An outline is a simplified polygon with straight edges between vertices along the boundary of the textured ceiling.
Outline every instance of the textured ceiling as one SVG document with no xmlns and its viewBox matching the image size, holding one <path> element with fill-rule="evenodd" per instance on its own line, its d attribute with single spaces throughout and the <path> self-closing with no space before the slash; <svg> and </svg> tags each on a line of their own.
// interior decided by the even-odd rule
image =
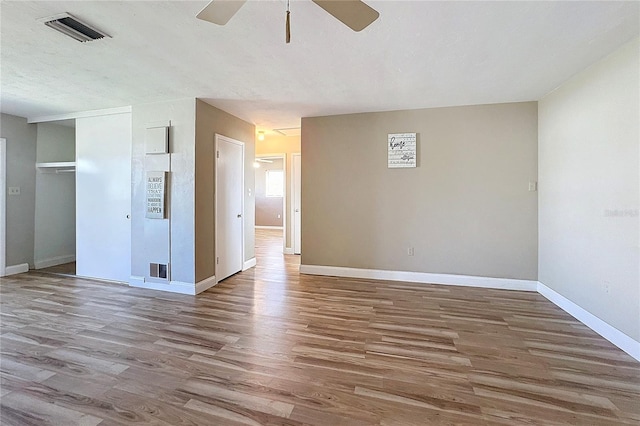
<svg viewBox="0 0 640 426">
<path fill-rule="evenodd" d="M 284 44 L 285 0 L 272 1 L 248 1 L 224 28 L 194 18 L 207 1 L 93 1 L 55 2 L 3 1 L 0 6 L 2 112 L 31 117 L 116 107 L 187 97 L 199 97 L 266 130 L 299 126 L 301 117 L 345 113 L 537 100 L 577 72 L 590 65 L 639 33 L 639 2 L 502 2 L 366 1 L 380 13 L 380 18 L 359 34 L 352 31 L 308 0 L 291 1 L 292 44 Z M 36 19 L 66 11 L 110 34 L 113 38 L 81 44 L 46 27 Z"/>
</svg>

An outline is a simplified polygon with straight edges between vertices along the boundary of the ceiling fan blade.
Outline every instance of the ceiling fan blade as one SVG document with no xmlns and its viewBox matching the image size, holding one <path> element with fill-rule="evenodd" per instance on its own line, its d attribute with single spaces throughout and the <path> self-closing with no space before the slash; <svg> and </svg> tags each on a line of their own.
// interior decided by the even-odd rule
<svg viewBox="0 0 640 426">
<path fill-rule="evenodd" d="M 343 0 L 339 1 L 333 0 L 311 0 L 316 4 L 340 21 L 356 32 L 361 31 L 376 20 L 379 16 L 378 12 L 360 0 Z"/>
<path fill-rule="evenodd" d="M 202 9 L 196 16 L 199 19 L 214 23 L 220 25 L 226 25 L 228 22 L 244 4 L 247 0 L 212 0 L 209 4 Z"/>
</svg>

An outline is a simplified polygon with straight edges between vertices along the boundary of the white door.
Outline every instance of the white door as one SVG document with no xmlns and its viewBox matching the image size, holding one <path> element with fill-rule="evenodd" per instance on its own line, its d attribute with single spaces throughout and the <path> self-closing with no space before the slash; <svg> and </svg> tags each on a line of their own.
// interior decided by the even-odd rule
<svg viewBox="0 0 640 426">
<path fill-rule="evenodd" d="M 294 254 L 301 254 L 301 154 L 292 154 L 292 166 L 293 186 L 292 191 L 293 195 L 292 197 L 293 219 L 293 248 Z"/>
<path fill-rule="evenodd" d="M 130 221 L 131 201 L 131 113 L 81 118 L 76 121 L 76 275 L 124 282 L 128 282 L 131 274 L 131 225 Z"/>
<path fill-rule="evenodd" d="M 6 252 L 6 190 L 7 192 L 6 183 L 6 139 L 0 137 L 0 276 L 4 276 L 5 272 Z"/>
<path fill-rule="evenodd" d="M 215 246 L 216 258 L 216 266 L 215 270 L 216 280 L 220 281 L 242 270 L 243 265 L 244 231 L 244 143 L 220 135 L 216 135 L 216 166 L 215 171 L 216 175 L 215 184 L 216 195 L 215 200 L 216 204 L 215 213 L 216 242 Z"/>
</svg>

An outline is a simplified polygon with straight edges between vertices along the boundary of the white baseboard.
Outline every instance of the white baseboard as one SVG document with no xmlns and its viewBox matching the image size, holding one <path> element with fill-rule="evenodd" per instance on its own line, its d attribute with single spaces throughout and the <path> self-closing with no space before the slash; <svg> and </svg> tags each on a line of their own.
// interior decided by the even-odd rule
<svg viewBox="0 0 640 426">
<path fill-rule="evenodd" d="M 40 260 L 36 260 L 34 263 L 35 269 L 40 269 L 72 262 L 76 261 L 76 257 L 74 253 L 73 255 L 58 256 L 46 259 Z"/>
<path fill-rule="evenodd" d="M 537 290 L 540 294 L 591 329 L 628 354 L 636 360 L 640 361 L 640 342 L 633 339 L 607 323 L 584 309 L 570 300 L 538 281 Z"/>
<path fill-rule="evenodd" d="M 294 253 L 294 252 L 293 248 L 289 247 L 285 247 L 283 253 L 286 254 L 293 255 Z"/>
<path fill-rule="evenodd" d="M 189 295 L 196 295 L 208 289 L 217 284 L 215 276 L 210 277 L 195 284 L 177 281 L 164 282 L 154 281 L 150 281 L 142 276 L 131 276 L 129 280 L 129 286 L 133 287 L 170 292 Z"/>
<path fill-rule="evenodd" d="M 201 293 L 217 284 L 217 281 L 215 276 L 211 276 L 211 277 L 205 279 L 195 284 L 195 293 L 196 295 Z"/>
<path fill-rule="evenodd" d="M 460 275 L 442 274 L 402 271 L 397 271 L 351 268 L 347 267 L 320 266 L 316 265 L 300 265 L 300 273 L 315 275 L 322 275 L 357 278 L 412 282 L 430 284 L 435 284 L 476 287 L 528 291 L 536 291 L 538 282 L 529 280 L 484 277 Z"/>
<path fill-rule="evenodd" d="M 255 228 L 258 229 L 268 229 L 279 230 L 283 230 L 283 226 L 260 226 L 256 225 Z"/>
<path fill-rule="evenodd" d="M 21 264 L 9 266 L 6 266 L 5 269 L 4 276 L 14 275 L 17 274 L 24 273 L 29 271 L 29 267 L 28 263 L 25 263 Z"/>
<path fill-rule="evenodd" d="M 255 266 L 256 266 L 256 258 L 254 257 L 244 262 L 243 265 L 242 271 L 244 271 Z"/>
</svg>

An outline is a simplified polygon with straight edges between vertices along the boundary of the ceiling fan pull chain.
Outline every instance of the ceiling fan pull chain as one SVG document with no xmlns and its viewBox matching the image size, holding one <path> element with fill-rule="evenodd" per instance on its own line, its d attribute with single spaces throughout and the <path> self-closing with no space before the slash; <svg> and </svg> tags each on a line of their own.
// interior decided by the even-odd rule
<svg viewBox="0 0 640 426">
<path fill-rule="evenodd" d="M 286 43 L 290 43 L 290 5 L 289 0 L 287 0 L 286 22 Z"/>
</svg>

